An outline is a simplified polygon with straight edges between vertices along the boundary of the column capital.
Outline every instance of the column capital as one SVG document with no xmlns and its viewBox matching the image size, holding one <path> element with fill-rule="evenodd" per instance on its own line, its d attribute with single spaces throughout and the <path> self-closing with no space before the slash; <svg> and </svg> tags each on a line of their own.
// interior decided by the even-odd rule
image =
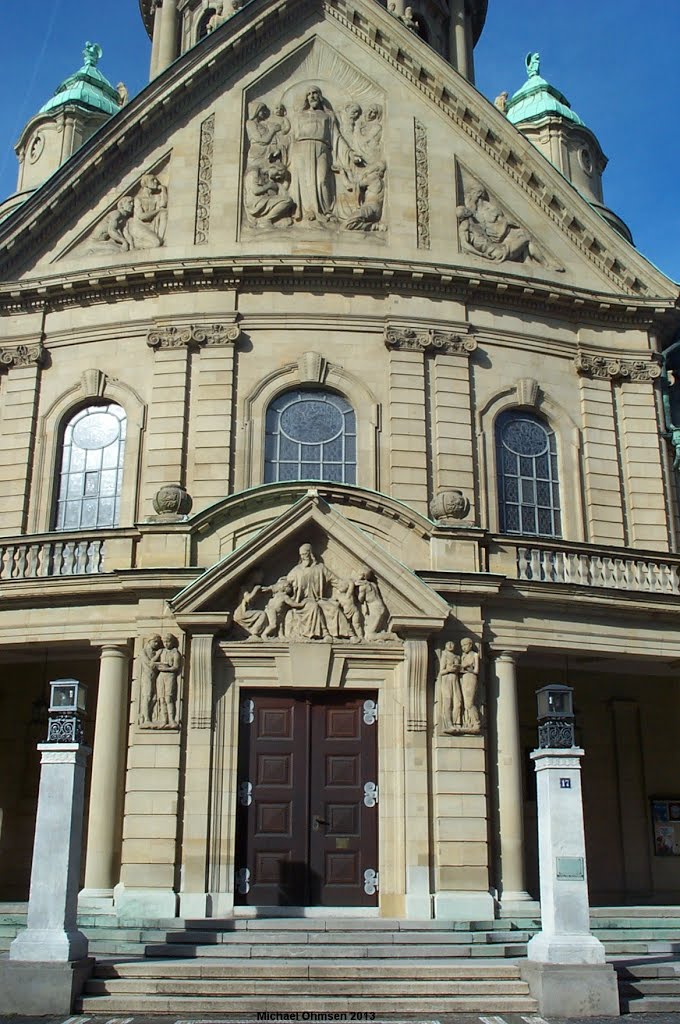
<svg viewBox="0 0 680 1024">
<path fill-rule="evenodd" d="M 35 366 L 38 367 L 43 365 L 46 357 L 46 353 L 42 342 L 40 341 L 27 345 L 0 347 L 0 369 L 10 370 L 15 368 Z"/>
<path fill-rule="evenodd" d="M 500 649 L 498 650 L 491 648 L 491 654 L 495 661 L 511 662 L 516 665 L 519 656 L 525 652 L 518 650 Z"/>
<path fill-rule="evenodd" d="M 128 638 L 119 640 L 90 640 L 90 647 L 100 650 L 100 656 L 107 654 L 116 654 L 129 657 L 131 652 L 130 640 Z"/>
</svg>

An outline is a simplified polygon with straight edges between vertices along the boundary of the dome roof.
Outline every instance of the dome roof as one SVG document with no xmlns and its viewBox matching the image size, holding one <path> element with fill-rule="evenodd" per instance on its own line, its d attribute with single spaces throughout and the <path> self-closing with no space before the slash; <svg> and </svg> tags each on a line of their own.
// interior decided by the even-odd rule
<svg viewBox="0 0 680 1024">
<path fill-rule="evenodd" d="M 526 58 L 527 80 L 519 90 L 507 101 L 506 114 L 509 121 L 516 125 L 546 117 L 560 117 L 577 125 L 584 126 L 584 122 L 572 109 L 566 96 L 540 76 L 540 55 L 536 53 L 529 53 Z"/>
<path fill-rule="evenodd" d="M 100 46 L 87 42 L 83 52 L 84 64 L 82 68 L 62 82 L 51 99 L 41 107 L 40 113 L 50 112 L 66 104 L 76 104 L 90 110 L 94 110 L 111 115 L 120 111 L 121 101 L 117 91 L 96 66 L 103 53 Z"/>
</svg>

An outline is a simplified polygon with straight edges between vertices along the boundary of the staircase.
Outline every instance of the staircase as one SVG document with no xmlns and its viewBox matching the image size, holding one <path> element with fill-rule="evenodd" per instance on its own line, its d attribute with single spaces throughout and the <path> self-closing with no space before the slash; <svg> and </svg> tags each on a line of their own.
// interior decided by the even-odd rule
<svg viewBox="0 0 680 1024">
<path fill-rule="evenodd" d="M 412 922 L 380 920 L 239 919 L 213 920 L 187 923 L 186 930 L 170 934 L 166 943 L 147 946 L 144 961 L 99 963 L 76 1009 L 86 1013 L 149 1013 L 337 1011 L 370 1013 L 407 1012 L 459 1013 L 464 1012 L 511 1012 L 534 1013 L 538 1010 L 516 963 L 502 962 L 508 957 L 524 956 L 528 935 L 494 921 L 467 925 L 440 921 Z"/>
<path fill-rule="evenodd" d="M 618 977 L 621 1009 L 623 1013 L 663 1013 L 680 1011 L 680 962 L 655 962 L 651 960 L 647 962 L 634 962 L 622 961 L 614 964 Z"/>
</svg>

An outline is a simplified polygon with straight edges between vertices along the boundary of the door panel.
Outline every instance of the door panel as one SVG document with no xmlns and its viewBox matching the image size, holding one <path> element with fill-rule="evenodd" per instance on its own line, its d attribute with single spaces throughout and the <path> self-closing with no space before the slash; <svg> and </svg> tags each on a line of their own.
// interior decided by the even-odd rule
<svg viewBox="0 0 680 1024">
<path fill-rule="evenodd" d="M 365 798 L 367 784 L 377 784 L 377 725 L 372 715 L 364 716 L 364 703 L 370 695 L 351 693 L 294 694 L 249 692 L 243 703 L 253 710 L 242 719 L 239 748 L 239 805 L 237 819 L 237 904 L 276 905 L 377 906 L 376 887 L 365 886 L 364 873 L 377 871 L 377 800 Z"/>
</svg>

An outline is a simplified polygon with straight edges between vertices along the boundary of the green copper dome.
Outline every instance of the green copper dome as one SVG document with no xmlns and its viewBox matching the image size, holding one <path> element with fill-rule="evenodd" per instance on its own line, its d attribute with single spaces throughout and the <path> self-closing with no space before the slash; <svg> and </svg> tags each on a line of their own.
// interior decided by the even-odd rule
<svg viewBox="0 0 680 1024">
<path fill-rule="evenodd" d="M 509 121 L 515 125 L 547 117 L 561 117 L 575 124 L 583 126 L 583 120 L 572 110 L 568 100 L 562 93 L 540 76 L 540 55 L 536 53 L 529 53 L 526 58 L 527 80 L 521 88 L 507 101 L 506 114 Z"/>
<path fill-rule="evenodd" d="M 66 104 L 76 104 L 90 110 L 95 110 L 111 115 L 120 111 L 121 103 L 118 92 L 98 69 L 96 65 L 101 58 L 103 52 L 100 46 L 87 42 L 83 54 L 84 64 L 81 69 L 63 81 L 57 89 L 54 96 L 41 108 L 40 113 L 52 111 Z"/>
</svg>

